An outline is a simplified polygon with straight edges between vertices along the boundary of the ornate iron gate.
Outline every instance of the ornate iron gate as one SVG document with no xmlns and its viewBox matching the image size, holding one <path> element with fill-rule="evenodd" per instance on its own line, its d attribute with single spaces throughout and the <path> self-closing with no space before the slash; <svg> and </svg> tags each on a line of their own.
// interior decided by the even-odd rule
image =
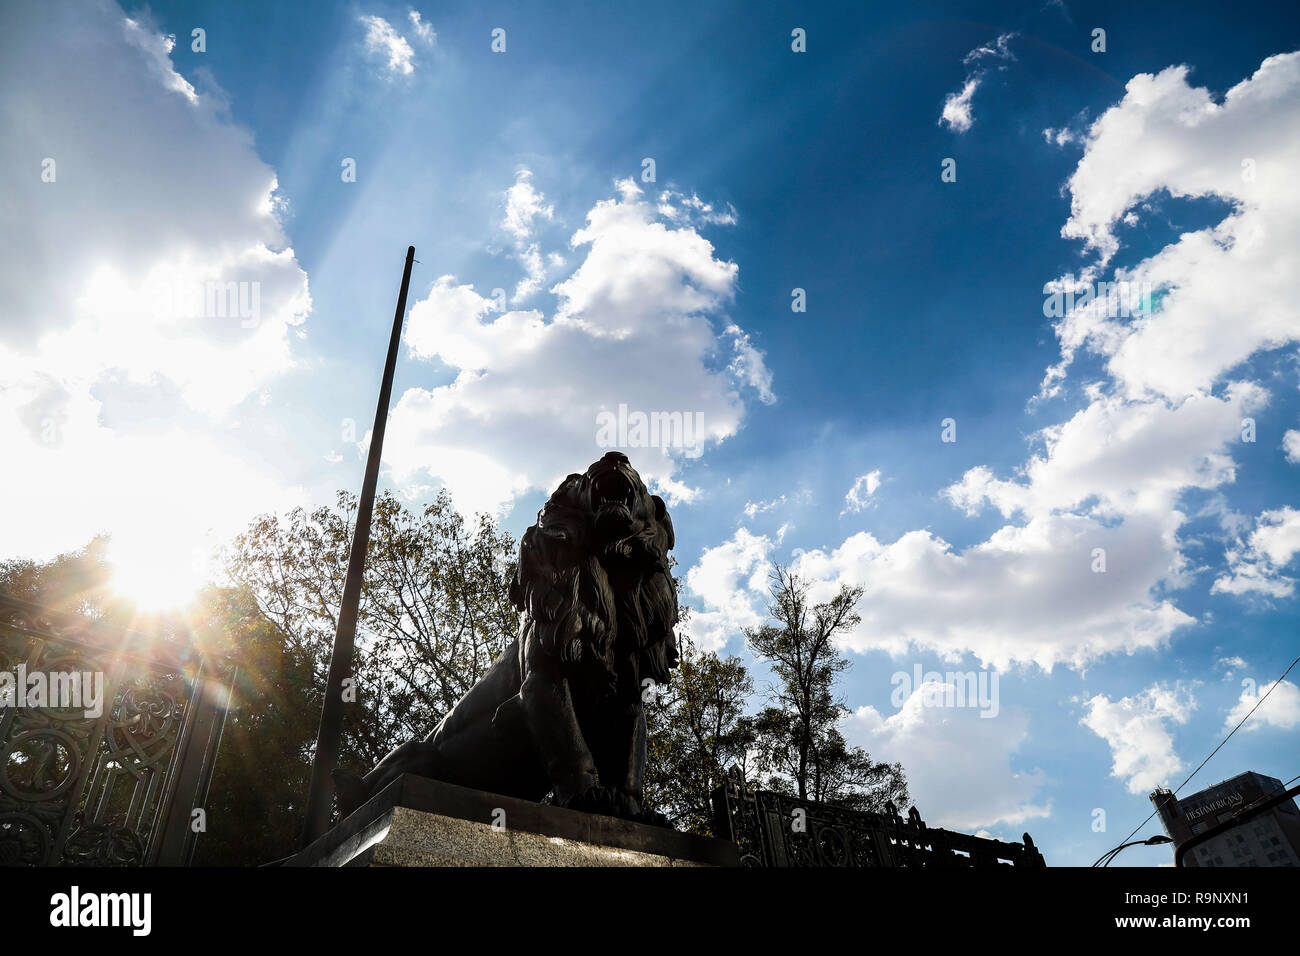
<svg viewBox="0 0 1300 956">
<path fill-rule="evenodd" d="M 886 813 L 861 812 L 813 802 L 770 791 L 751 791 L 735 772 L 712 795 L 715 834 L 738 843 L 743 865 L 758 867 L 986 867 L 1004 865 L 1020 867 L 1044 867 L 1046 863 L 1027 832 L 1022 843 L 1009 843 L 926 826 L 914 806 L 905 821 L 890 804 Z"/>
<path fill-rule="evenodd" d="M 184 865 L 190 861 L 196 836 L 190 825 L 192 810 L 203 805 L 214 765 L 234 672 L 200 659 L 184 660 L 156 647 L 140 647 L 138 636 L 113 634 L 81 616 L 61 614 L 12 598 L 0 598 L 0 669 L 17 677 L 83 674 L 102 675 L 102 714 L 88 715 L 86 709 L 12 705 L 0 707 L 0 866 L 80 866 Z"/>
</svg>

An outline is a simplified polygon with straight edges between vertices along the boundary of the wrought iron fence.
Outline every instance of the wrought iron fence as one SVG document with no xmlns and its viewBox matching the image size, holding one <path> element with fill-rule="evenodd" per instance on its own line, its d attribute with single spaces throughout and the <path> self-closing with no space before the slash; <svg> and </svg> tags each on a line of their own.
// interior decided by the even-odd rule
<svg viewBox="0 0 1300 956">
<path fill-rule="evenodd" d="M 736 773 L 712 794 L 715 834 L 738 844 L 743 865 L 757 867 L 1043 867 L 1046 863 L 1027 832 L 1022 843 L 1010 843 L 927 826 L 914 806 L 905 820 L 891 804 L 885 813 L 860 812 L 770 791 L 750 790 Z"/>
<path fill-rule="evenodd" d="M 188 864 L 197 837 L 190 824 L 193 809 L 202 806 L 212 774 L 234 674 L 233 669 L 197 658 L 184 660 L 163 647 L 109 631 L 80 616 L 62 614 L 22 601 L 0 596 L 0 672 L 8 671 L 15 678 L 0 713 L 0 866 L 123 866 Z M 53 698 L 30 698 L 27 681 L 36 676 L 32 689 L 81 674 L 102 675 L 102 713 L 89 713 L 86 707 L 55 707 Z"/>
</svg>

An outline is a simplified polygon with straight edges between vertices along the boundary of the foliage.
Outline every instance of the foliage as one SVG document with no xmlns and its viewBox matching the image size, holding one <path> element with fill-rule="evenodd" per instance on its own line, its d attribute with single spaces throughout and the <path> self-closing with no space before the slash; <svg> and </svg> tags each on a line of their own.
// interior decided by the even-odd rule
<svg viewBox="0 0 1300 956">
<path fill-rule="evenodd" d="M 346 712 L 340 764 L 365 772 L 401 741 L 426 735 L 449 709 L 485 672 L 517 633 L 517 614 L 508 596 L 508 579 L 514 572 L 515 542 L 485 515 L 468 526 L 444 491 L 420 513 L 407 509 L 390 493 L 376 498 L 358 618 L 353 674 L 355 692 Z M 294 654 L 309 662 L 312 687 L 323 689 L 331 655 L 356 510 L 356 496 L 340 492 L 335 506 L 258 518 L 234 542 L 227 564 L 232 578 L 255 596 L 260 611 L 281 631 Z"/>
<path fill-rule="evenodd" d="M 321 705 L 320 690 L 312 681 L 311 663 L 259 609 L 255 597 L 245 588 L 210 589 L 200 595 L 191 613 L 196 621 L 196 641 L 208 644 L 214 650 L 225 647 L 234 652 L 230 659 L 237 667 L 216 765 L 205 804 L 208 830 L 196 842 L 194 865 L 259 865 L 290 855 L 298 848 L 315 734 Z"/>
<path fill-rule="evenodd" d="M 744 764 L 755 739 L 751 721 L 745 714 L 746 700 L 753 690 L 753 681 L 739 657 L 698 652 L 687 634 L 679 634 L 682 661 L 670 684 L 647 705 L 649 759 L 645 779 L 647 803 L 670 817 L 679 828 L 705 835 L 712 834 L 711 791 L 721 783 L 726 769 L 733 764 Z"/>
<path fill-rule="evenodd" d="M 772 573 L 770 616 L 774 622 L 746 630 L 747 643 L 756 657 L 769 663 L 776 682 L 768 691 L 769 704 L 754 717 L 758 768 L 765 788 L 796 794 L 800 798 L 863 810 L 880 810 L 888 800 L 904 806 L 909 799 L 902 765 L 873 763 L 864 748 L 849 746 L 837 726 L 849 711 L 834 692 L 834 679 L 850 665 L 834 641 L 861 622 L 854 608 L 864 589 L 845 586 L 829 601 L 811 604 L 806 581 L 777 564 Z"/>
</svg>

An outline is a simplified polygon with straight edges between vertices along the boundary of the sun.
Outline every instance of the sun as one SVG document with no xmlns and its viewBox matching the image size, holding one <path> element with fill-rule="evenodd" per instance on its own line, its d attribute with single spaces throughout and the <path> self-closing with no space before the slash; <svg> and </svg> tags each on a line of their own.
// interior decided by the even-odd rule
<svg viewBox="0 0 1300 956">
<path fill-rule="evenodd" d="M 163 546 L 120 546 L 115 543 L 110 547 L 109 561 L 113 568 L 112 579 L 113 590 L 142 611 L 159 612 L 180 609 L 191 601 L 204 581 L 204 574 L 194 556 Z"/>
</svg>

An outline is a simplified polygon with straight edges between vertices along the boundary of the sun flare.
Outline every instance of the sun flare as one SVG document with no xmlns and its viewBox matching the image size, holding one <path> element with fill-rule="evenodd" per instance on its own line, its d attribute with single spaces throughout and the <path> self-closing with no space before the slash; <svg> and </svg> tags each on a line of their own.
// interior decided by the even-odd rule
<svg viewBox="0 0 1300 956">
<path fill-rule="evenodd" d="M 192 556 L 158 547 L 119 547 L 115 543 L 111 550 L 110 561 L 113 566 L 112 585 L 116 593 L 136 605 L 140 610 L 155 612 L 179 609 L 191 601 L 205 578 L 198 562 Z"/>
</svg>

